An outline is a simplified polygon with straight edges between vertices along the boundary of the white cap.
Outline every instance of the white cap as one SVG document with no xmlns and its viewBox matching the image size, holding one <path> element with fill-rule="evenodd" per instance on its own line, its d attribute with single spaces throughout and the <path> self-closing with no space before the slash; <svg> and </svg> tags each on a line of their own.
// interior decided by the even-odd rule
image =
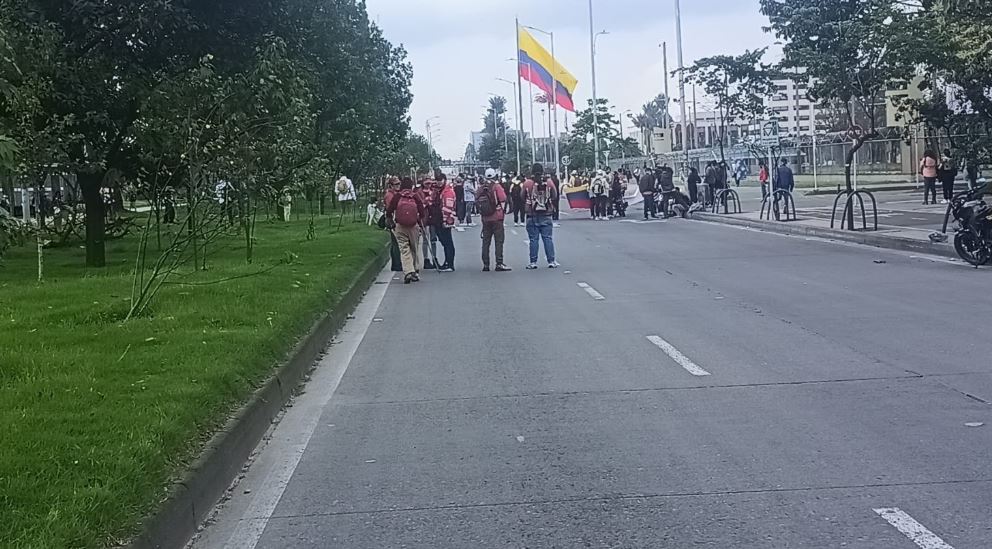
<svg viewBox="0 0 992 549">
<path fill-rule="evenodd" d="M 488 179 L 492 179 L 496 178 L 497 174 L 496 170 L 492 168 L 488 168 L 485 173 L 485 177 Z"/>
</svg>

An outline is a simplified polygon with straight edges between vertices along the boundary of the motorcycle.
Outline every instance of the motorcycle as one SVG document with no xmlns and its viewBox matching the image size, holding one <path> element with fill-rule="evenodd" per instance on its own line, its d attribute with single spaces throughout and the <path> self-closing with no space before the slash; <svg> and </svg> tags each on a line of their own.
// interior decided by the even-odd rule
<svg viewBox="0 0 992 549">
<path fill-rule="evenodd" d="M 983 199 L 987 186 L 983 185 L 955 195 L 948 206 L 948 211 L 944 219 L 953 218 L 957 225 L 954 240 L 955 250 L 962 259 L 976 267 L 985 265 L 992 261 L 992 208 Z"/>
</svg>

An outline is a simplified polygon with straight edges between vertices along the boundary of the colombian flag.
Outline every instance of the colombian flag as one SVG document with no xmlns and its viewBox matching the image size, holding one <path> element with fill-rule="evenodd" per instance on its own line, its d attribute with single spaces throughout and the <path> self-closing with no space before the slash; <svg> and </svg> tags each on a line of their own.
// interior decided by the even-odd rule
<svg viewBox="0 0 992 549">
<path fill-rule="evenodd" d="M 570 112 L 575 112 L 573 94 L 578 82 L 574 76 L 557 62 L 547 50 L 524 28 L 518 28 L 519 53 L 518 51 L 520 77 L 531 82 L 550 97 L 557 95 L 558 105 Z"/>
<path fill-rule="evenodd" d="M 573 209 L 586 210 L 590 209 L 592 205 L 592 201 L 588 185 L 584 185 L 577 187 L 566 187 L 566 197 L 570 208 Z"/>
</svg>

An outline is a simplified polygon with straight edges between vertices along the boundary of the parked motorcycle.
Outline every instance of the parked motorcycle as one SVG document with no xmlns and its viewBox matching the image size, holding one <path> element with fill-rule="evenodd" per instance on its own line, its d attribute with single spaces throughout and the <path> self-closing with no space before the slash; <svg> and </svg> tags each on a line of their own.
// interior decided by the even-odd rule
<svg viewBox="0 0 992 549">
<path fill-rule="evenodd" d="M 992 261 L 992 208 L 983 199 L 987 186 L 983 185 L 976 188 L 955 195 L 948 206 L 947 218 L 953 217 L 957 225 L 954 240 L 955 249 L 959 256 L 968 263 L 977 267 L 985 265 Z"/>
</svg>

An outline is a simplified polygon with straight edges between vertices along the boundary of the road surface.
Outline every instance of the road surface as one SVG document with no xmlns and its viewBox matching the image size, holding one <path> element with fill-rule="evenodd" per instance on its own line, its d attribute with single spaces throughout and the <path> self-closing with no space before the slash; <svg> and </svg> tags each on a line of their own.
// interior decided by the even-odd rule
<svg viewBox="0 0 992 549">
<path fill-rule="evenodd" d="M 577 213 L 556 233 L 562 270 L 525 271 L 525 230 L 507 227 L 507 259 L 517 270 L 510 274 L 480 273 L 478 229 L 456 234 L 460 271 L 446 276 L 428 272 L 420 285 L 405 286 L 385 272 L 307 387 L 195 548 L 688 548 L 812 547 L 961 549 L 992 547 L 992 361 L 986 307 L 992 273 L 904 254 L 679 220 L 649 223 L 589 221 Z"/>
</svg>

